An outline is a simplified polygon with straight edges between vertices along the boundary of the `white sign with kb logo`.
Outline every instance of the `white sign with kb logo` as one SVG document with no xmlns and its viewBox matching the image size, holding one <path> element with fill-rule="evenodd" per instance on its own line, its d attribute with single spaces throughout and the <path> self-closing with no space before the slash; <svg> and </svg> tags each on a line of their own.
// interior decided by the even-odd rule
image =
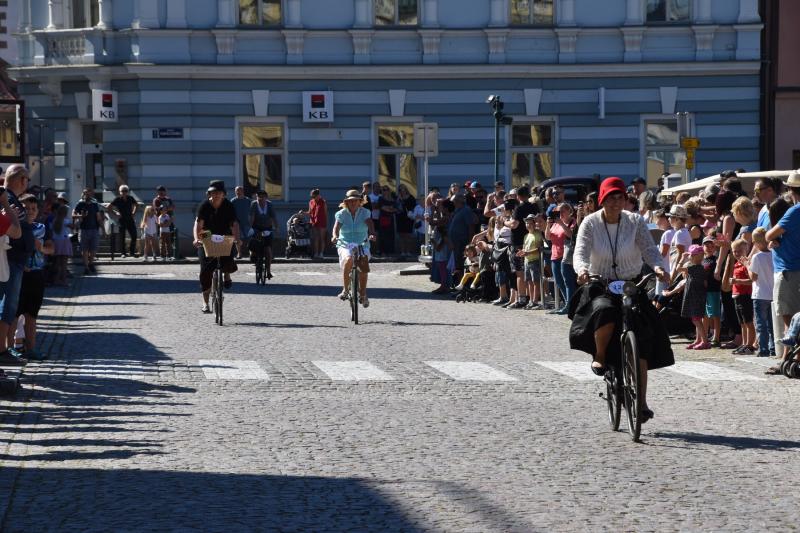
<svg viewBox="0 0 800 533">
<path fill-rule="evenodd" d="M 333 98 L 333 91 L 310 91 L 308 92 L 303 92 L 303 121 L 314 123 L 329 123 L 334 121 Z"/>
<path fill-rule="evenodd" d="M 92 120 L 95 122 L 118 122 L 118 97 L 116 91 L 94 89 L 92 92 Z"/>
</svg>

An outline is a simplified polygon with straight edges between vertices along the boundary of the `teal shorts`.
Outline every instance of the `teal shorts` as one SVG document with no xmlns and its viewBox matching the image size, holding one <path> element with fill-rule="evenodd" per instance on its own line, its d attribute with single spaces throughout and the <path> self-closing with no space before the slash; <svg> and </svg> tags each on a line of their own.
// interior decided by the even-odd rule
<svg viewBox="0 0 800 533">
<path fill-rule="evenodd" d="M 707 292 L 706 297 L 705 315 L 710 318 L 715 317 L 721 317 L 721 292 Z"/>
</svg>

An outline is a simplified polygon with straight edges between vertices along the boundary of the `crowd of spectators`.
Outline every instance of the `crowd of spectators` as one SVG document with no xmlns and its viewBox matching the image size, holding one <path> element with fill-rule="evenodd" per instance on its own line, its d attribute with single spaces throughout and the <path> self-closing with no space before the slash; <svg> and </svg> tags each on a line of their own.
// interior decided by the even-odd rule
<svg viewBox="0 0 800 533">
<path fill-rule="evenodd" d="M 730 349 L 734 354 L 782 358 L 797 341 L 797 332 L 788 329 L 792 318 L 800 312 L 800 174 L 792 173 L 787 179 L 763 178 L 755 182 L 751 198 L 734 171 L 725 171 L 718 182 L 694 193 L 665 194 L 661 187 L 650 191 L 645 180 L 637 177 L 630 185 L 626 210 L 639 213 L 649 225 L 660 249 L 665 270 L 670 273 L 669 283 L 658 282 L 650 293 L 662 313 L 674 313 L 676 320 L 691 329 L 693 340 L 686 349 L 703 350 L 711 348 Z M 527 185 L 505 192 L 500 181 L 489 194 L 475 181 L 462 188 L 455 182 L 445 194 L 434 188 L 426 198 L 424 215 L 431 226 L 432 263 L 431 276 L 437 294 L 455 294 L 458 300 L 480 301 L 513 310 L 550 308 L 549 313 L 566 314 L 567 303 L 575 292 L 577 278 L 571 264 L 574 246 L 583 218 L 598 209 L 596 194 L 590 193 L 573 205 L 565 200 L 564 190 L 558 187 L 531 191 Z M 800 315 L 794 321 L 800 329 Z"/>
</svg>

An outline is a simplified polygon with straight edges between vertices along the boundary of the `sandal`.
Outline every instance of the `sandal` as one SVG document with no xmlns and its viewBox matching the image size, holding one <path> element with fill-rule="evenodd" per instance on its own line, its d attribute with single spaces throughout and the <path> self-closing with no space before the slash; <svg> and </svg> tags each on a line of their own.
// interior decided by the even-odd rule
<svg viewBox="0 0 800 533">
<path fill-rule="evenodd" d="M 591 365 L 590 366 L 592 372 L 596 375 L 601 377 L 604 376 L 607 370 L 605 366 L 601 366 L 597 367 L 592 364 L 598 361 L 593 361 Z"/>
<path fill-rule="evenodd" d="M 706 350 L 711 348 L 711 344 L 707 342 L 703 342 L 703 343 L 698 344 L 693 347 L 694 350 Z"/>
</svg>

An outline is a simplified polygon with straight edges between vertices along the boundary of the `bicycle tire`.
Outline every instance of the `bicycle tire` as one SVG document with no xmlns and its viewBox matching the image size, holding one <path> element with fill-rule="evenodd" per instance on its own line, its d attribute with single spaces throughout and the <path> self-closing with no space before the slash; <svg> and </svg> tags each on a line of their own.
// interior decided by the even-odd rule
<svg viewBox="0 0 800 533">
<path fill-rule="evenodd" d="M 215 323 L 218 323 L 218 313 L 217 290 L 216 288 L 217 284 L 216 269 L 212 274 L 212 282 L 210 292 L 210 302 L 211 308 L 214 313 L 215 317 Z"/>
<path fill-rule="evenodd" d="M 639 344 L 634 331 L 628 331 L 622 336 L 622 372 L 624 401 L 630 435 L 633 442 L 638 442 L 640 438 L 642 418 L 642 398 L 640 386 L 640 369 Z"/>
<path fill-rule="evenodd" d="M 262 254 L 261 259 L 260 257 L 261 271 L 261 283 L 262 285 L 266 285 L 267 278 L 266 277 L 267 268 L 266 267 L 266 254 Z"/>
<path fill-rule="evenodd" d="M 217 317 L 217 321 L 218 325 L 223 326 L 223 288 L 224 282 L 222 269 L 218 268 L 216 273 L 217 275 L 217 299 L 218 303 L 217 310 L 218 310 Z"/>
<path fill-rule="evenodd" d="M 610 426 L 613 431 L 618 431 L 621 419 L 622 401 L 622 397 L 619 386 L 619 378 L 614 368 L 610 367 L 604 379 L 606 384 L 606 396 Z"/>
<path fill-rule="evenodd" d="M 354 264 L 351 270 L 350 289 L 351 320 L 356 324 L 358 324 L 358 280 L 358 268 L 354 262 Z"/>
<path fill-rule="evenodd" d="M 262 259 L 260 255 L 258 255 L 255 262 L 256 274 L 256 284 L 263 284 L 262 279 L 264 275 L 263 268 Z"/>
</svg>

